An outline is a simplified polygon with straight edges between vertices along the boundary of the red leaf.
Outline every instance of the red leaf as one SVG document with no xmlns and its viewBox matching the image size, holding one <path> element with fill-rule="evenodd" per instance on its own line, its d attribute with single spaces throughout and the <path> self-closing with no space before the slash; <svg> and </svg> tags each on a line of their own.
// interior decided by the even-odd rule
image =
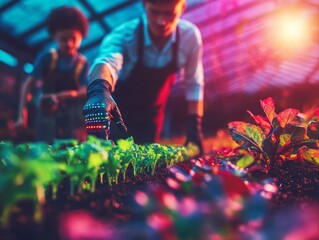
<svg viewBox="0 0 319 240">
<path fill-rule="evenodd" d="M 247 111 L 255 121 L 262 129 L 267 135 L 270 131 L 271 127 L 271 125 L 268 119 L 264 117 L 259 115 L 255 115 L 251 112 L 249 110 Z"/>
<path fill-rule="evenodd" d="M 263 152 L 262 147 L 261 148 L 264 138 L 265 140 L 265 135 L 260 127 L 252 124 L 239 121 L 236 121 L 228 123 L 228 129 L 230 134 L 234 141 L 235 141 L 244 148 L 249 149 L 247 148 L 253 147 L 260 152 Z"/>
<path fill-rule="evenodd" d="M 200 186 L 201 182 L 202 184 L 205 176 L 205 175 L 204 173 L 196 172 L 192 177 L 192 181 L 196 186 Z"/>
<path fill-rule="evenodd" d="M 270 97 L 263 100 L 260 100 L 261 108 L 262 106 L 263 110 L 265 113 L 268 119 L 271 124 L 276 115 L 275 111 L 275 107 L 273 99 Z"/>
<path fill-rule="evenodd" d="M 277 119 L 281 127 L 283 128 L 288 124 L 292 122 L 299 113 L 299 110 L 291 108 L 290 108 L 281 112 L 277 115 Z"/>
<path fill-rule="evenodd" d="M 219 171 L 217 175 L 221 177 L 222 179 L 222 184 L 225 192 L 229 197 L 244 196 L 249 194 L 249 191 L 247 187 L 241 178 L 235 175 L 234 175 L 228 171 Z"/>
<path fill-rule="evenodd" d="M 168 215 L 164 213 L 159 212 L 155 212 L 148 216 L 146 222 L 147 220 L 147 224 L 154 229 L 161 231 L 162 231 L 171 227 L 173 223 L 173 222 L 172 218 Z"/>
</svg>

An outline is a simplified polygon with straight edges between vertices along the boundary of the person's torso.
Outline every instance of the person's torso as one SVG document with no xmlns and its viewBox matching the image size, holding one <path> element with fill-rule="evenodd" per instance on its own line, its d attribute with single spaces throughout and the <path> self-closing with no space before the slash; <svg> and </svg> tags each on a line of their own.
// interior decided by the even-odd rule
<svg viewBox="0 0 319 240">
<path fill-rule="evenodd" d="M 97 64 L 108 64 L 111 68 L 112 75 L 115 81 L 125 81 L 132 71 L 138 59 L 137 54 L 138 43 L 137 38 L 140 19 L 134 19 L 123 24 L 115 29 L 105 37 L 102 43 L 99 56 L 94 61 L 91 70 L 93 70 Z M 144 53 L 143 62 L 145 66 L 157 68 L 163 67 L 172 60 L 172 44 L 176 35 L 173 31 L 172 37 L 160 51 L 157 48 L 151 41 L 148 33 L 146 16 L 143 16 L 145 42 L 144 43 Z M 198 29 L 195 25 L 184 19 L 180 19 L 178 22 L 179 35 L 181 40 L 179 45 L 178 58 L 178 67 L 181 71 L 187 63 L 194 49 L 194 42 L 200 41 L 196 32 Z"/>
<path fill-rule="evenodd" d="M 114 96 L 119 105 L 123 108 L 124 117 L 131 117 L 143 116 L 147 119 L 151 119 L 159 113 L 164 111 L 164 108 L 168 98 L 171 87 L 176 78 L 176 73 L 178 69 L 177 62 L 178 42 L 178 30 L 177 33 L 177 37 L 174 37 L 174 41 L 170 44 L 166 44 L 165 46 L 170 52 L 170 61 L 164 65 L 159 67 L 155 67 L 145 64 L 145 40 L 145 33 L 143 25 L 140 23 L 138 30 L 139 30 L 137 52 L 137 61 L 131 71 L 129 76 L 123 81 L 118 81 Z"/>
<path fill-rule="evenodd" d="M 70 90 L 77 90 L 81 86 L 80 81 L 80 74 L 82 70 L 85 63 L 85 59 L 79 54 L 72 56 L 65 56 L 56 51 L 52 51 L 51 54 L 50 64 L 45 72 L 42 80 L 43 82 L 43 94 L 51 93 L 55 93 Z"/>
</svg>

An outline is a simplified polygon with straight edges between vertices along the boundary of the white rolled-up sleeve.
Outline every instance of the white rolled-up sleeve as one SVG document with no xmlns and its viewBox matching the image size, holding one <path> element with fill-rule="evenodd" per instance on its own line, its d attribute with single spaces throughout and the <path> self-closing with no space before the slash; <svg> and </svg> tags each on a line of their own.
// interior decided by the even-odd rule
<svg viewBox="0 0 319 240">
<path fill-rule="evenodd" d="M 115 85 L 119 77 L 119 73 L 122 68 L 124 59 L 125 44 L 126 38 L 126 33 L 125 28 L 121 27 L 114 30 L 110 33 L 104 38 L 100 47 L 99 55 L 94 61 L 91 67 L 90 72 L 92 72 L 94 68 L 98 65 L 107 65 L 108 68 L 112 76 L 113 80 L 113 84 Z"/>
<path fill-rule="evenodd" d="M 204 79 L 202 59 L 203 49 L 203 45 L 201 35 L 198 28 L 194 28 L 194 33 L 190 39 L 189 46 L 191 46 L 187 55 L 187 58 L 185 66 L 185 80 L 186 96 L 186 100 L 194 101 L 203 100 L 204 96 Z"/>
</svg>

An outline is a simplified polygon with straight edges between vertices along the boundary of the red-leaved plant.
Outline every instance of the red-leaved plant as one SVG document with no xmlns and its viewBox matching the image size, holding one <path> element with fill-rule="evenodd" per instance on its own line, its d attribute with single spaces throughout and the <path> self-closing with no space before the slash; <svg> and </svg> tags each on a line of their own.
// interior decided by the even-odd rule
<svg viewBox="0 0 319 240">
<path fill-rule="evenodd" d="M 319 159 L 318 140 L 319 132 L 318 128 L 313 128 L 319 124 L 313 120 L 308 121 L 301 117 L 299 110 L 293 108 L 289 108 L 277 114 L 275 111 L 275 105 L 273 99 L 269 97 L 269 98 L 260 101 L 261 106 L 266 116 L 254 115 L 251 111 L 247 111 L 254 120 L 256 124 L 253 124 L 240 121 L 236 121 L 228 123 L 228 130 L 234 141 L 235 141 L 240 145 L 239 148 L 247 151 L 249 155 L 253 156 L 250 161 L 242 161 L 239 158 L 240 167 L 257 166 L 267 171 L 271 168 L 280 165 L 283 160 L 296 160 L 301 161 L 308 160 L 319 164 Z M 242 157 L 247 159 L 247 154 Z"/>
</svg>

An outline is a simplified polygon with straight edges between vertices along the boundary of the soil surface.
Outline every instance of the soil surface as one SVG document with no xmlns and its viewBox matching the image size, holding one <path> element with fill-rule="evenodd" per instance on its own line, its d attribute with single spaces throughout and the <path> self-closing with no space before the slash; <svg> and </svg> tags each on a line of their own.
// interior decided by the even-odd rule
<svg viewBox="0 0 319 240">
<path fill-rule="evenodd" d="M 271 201 L 274 207 L 283 207 L 293 205 L 299 205 L 305 203 L 319 203 L 319 165 L 313 163 L 307 162 L 285 161 L 281 167 L 274 170 L 270 174 L 275 180 L 276 184 L 278 187 L 278 193 L 273 197 Z"/>
<path fill-rule="evenodd" d="M 167 187 L 166 179 L 173 174 L 164 166 L 161 166 L 156 169 L 154 176 L 147 174 L 141 174 L 135 177 L 132 175 L 132 168 L 129 168 L 125 181 L 120 175 L 119 184 L 109 187 L 105 179 L 104 184 L 97 183 L 95 194 L 85 191 L 70 197 L 69 190 L 69 181 L 66 179 L 59 187 L 56 201 L 52 200 L 50 196 L 47 196 L 47 201 L 43 207 L 43 220 L 41 224 L 35 223 L 33 219 L 33 204 L 29 202 L 24 202 L 20 203 L 12 214 L 9 227 L 0 229 L 0 238 L 5 240 L 26 239 L 52 239 L 56 240 L 60 239 L 58 224 L 63 214 L 70 211 L 85 210 L 91 213 L 98 219 L 119 223 L 131 221 L 138 219 L 138 213 L 132 208 L 134 201 L 134 195 L 137 190 L 145 191 L 156 186 L 165 190 Z M 319 166 L 308 162 L 303 163 L 287 161 L 280 167 L 270 172 L 270 176 L 273 177 L 278 188 L 278 192 L 269 200 L 274 211 L 293 205 L 298 205 L 306 203 L 319 203 Z M 191 166 L 191 160 L 178 164 L 181 168 L 187 168 Z"/>
</svg>

